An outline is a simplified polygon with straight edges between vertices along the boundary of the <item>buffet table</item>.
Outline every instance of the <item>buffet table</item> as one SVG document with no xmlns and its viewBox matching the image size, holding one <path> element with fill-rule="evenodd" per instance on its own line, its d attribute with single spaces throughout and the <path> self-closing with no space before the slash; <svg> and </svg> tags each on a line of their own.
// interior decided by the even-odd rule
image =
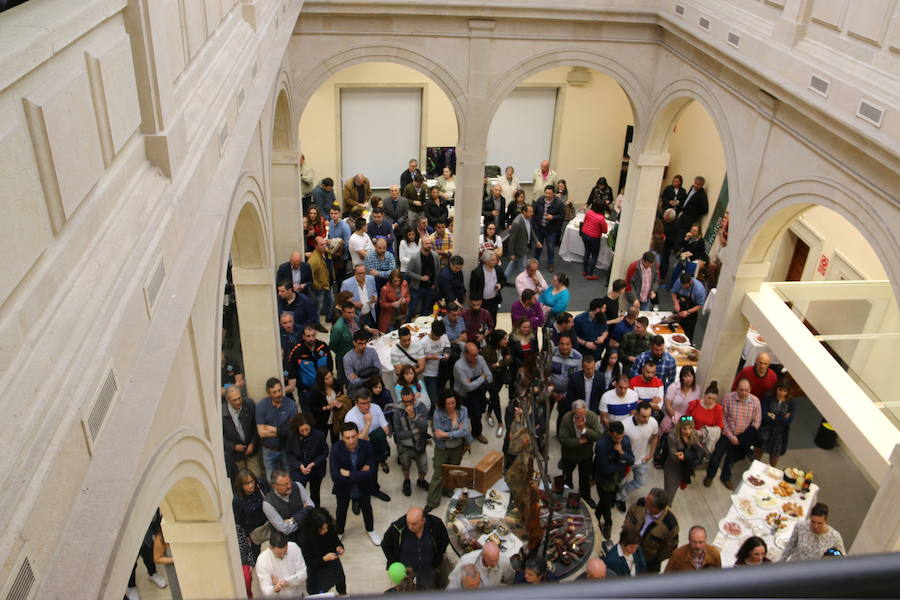
<svg viewBox="0 0 900 600">
<path fill-rule="evenodd" d="M 770 355 L 773 364 L 780 364 L 780 362 L 768 345 L 763 337 L 752 327 L 748 329 L 745 343 L 741 355 L 745 362 L 745 365 L 753 365 L 757 356 L 764 351 Z"/>
<path fill-rule="evenodd" d="M 797 522 L 808 519 L 809 512 L 818 497 L 819 486 L 813 483 L 807 493 L 802 493 L 796 486 L 788 484 L 783 478 L 783 471 L 771 467 L 755 459 L 743 476 L 743 481 L 732 498 L 732 505 L 726 515 L 719 523 L 719 529 L 713 543 L 720 550 L 723 568 L 734 566 L 736 554 L 741 544 L 750 536 L 756 535 L 764 539 L 768 547 L 767 557 L 774 562 L 780 560 L 782 552 Z M 785 496 L 788 490 L 792 491 L 789 496 Z"/>
<path fill-rule="evenodd" d="M 527 536 L 518 511 L 511 500 L 505 480 L 501 478 L 487 492 L 487 496 L 474 490 L 457 488 L 449 501 L 445 518 L 452 548 L 459 555 L 481 548 L 484 542 L 491 540 L 499 544 L 503 555 L 511 559 L 522 549 Z M 579 499 L 578 509 L 569 508 L 560 495 L 554 494 L 550 497 L 560 504 L 554 511 L 554 533 L 568 528 L 578 541 L 577 552 L 570 552 L 571 562 L 567 565 L 558 557 L 554 560 L 548 559 L 548 566 L 552 565 L 553 576 L 561 580 L 579 571 L 592 555 L 594 548 L 594 529 L 590 509 L 584 501 Z M 546 524 L 549 511 L 545 506 L 541 513 L 542 524 Z M 466 496 L 464 503 L 459 500 L 464 492 Z M 548 555 L 554 546 L 552 542 L 548 547 Z"/>
<path fill-rule="evenodd" d="M 382 380 L 387 390 L 393 391 L 396 381 L 394 366 L 391 359 L 391 349 L 399 342 L 398 329 L 374 338 L 368 342 L 368 346 L 374 348 L 378 354 L 382 369 Z M 430 333 L 433 316 L 422 316 L 405 325 L 410 328 L 413 339 L 413 344 L 417 344 L 422 339 Z"/>
<path fill-rule="evenodd" d="M 667 324 L 662 324 L 663 321 L 671 317 L 673 313 L 669 311 L 641 311 L 640 315 L 648 318 L 650 325 L 648 331 L 654 335 L 660 335 L 666 341 L 666 350 L 675 357 L 677 367 L 690 366 L 697 367 L 699 360 L 699 352 L 691 346 L 690 340 L 686 335 L 680 324 L 674 323 L 671 327 Z"/>
<path fill-rule="evenodd" d="M 584 218 L 584 212 L 579 212 L 567 225 L 564 230 L 558 253 L 561 258 L 568 262 L 582 262 L 584 255 L 584 244 L 579 233 L 579 227 Z M 607 242 L 607 235 L 604 235 L 601 241 L 601 246 L 596 265 L 599 270 L 609 270 L 613 256 L 613 252 Z M 610 231 L 615 224 L 615 222 L 608 222 L 608 226 Z"/>
</svg>

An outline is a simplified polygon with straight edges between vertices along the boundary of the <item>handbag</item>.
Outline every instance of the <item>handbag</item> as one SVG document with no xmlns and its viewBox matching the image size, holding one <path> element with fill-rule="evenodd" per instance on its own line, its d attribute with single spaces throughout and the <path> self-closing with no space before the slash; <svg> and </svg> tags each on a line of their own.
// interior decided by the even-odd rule
<svg viewBox="0 0 900 600">
<path fill-rule="evenodd" d="M 269 540 L 272 530 L 271 524 L 267 521 L 267 522 L 253 530 L 249 536 L 252 543 L 256 545 L 261 545 Z"/>
<path fill-rule="evenodd" d="M 373 366 L 362 369 L 357 375 L 360 380 L 366 380 L 376 375 L 380 374 L 380 368 Z"/>
<path fill-rule="evenodd" d="M 662 468 L 669 454 L 668 438 L 671 433 L 667 432 L 660 435 L 653 457 L 653 464 L 655 468 Z"/>
</svg>

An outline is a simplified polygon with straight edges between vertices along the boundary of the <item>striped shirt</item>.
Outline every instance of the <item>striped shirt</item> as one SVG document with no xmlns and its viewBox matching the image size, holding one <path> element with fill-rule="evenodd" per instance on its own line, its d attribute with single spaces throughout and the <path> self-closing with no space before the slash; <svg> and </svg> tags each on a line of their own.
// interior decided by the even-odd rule
<svg viewBox="0 0 900 600">
<path fill-rule="evenodd" d="M 608 413 L 610 421 L 623 421 L 636 409 L 639 399 L 635 390 L 631 389 L 626 390 L 625 396 L 620 398 L 617 394 L 616 389 L 612 389 L 607 391 L 602 395 L 600 403 L 600 413 Z"/>
<path fill-rule="evenodd" d="M 746 400 L 741 400 L 737 392 L 731 392 L 722 397 L 722 401 L 724 416 L 724 424 L 723 435 L 728 437 L 740 435 L 750 426 L 759 429 L 761 422 L 761 408 L 759 400 L 756 396 L 749 394 Z"/>
<path fill-rule="evenodd" d="M 650 361 L 657 365 L 656 376 L 661 380 L 666 388 L 675 380 L 676 372 L 676 363 L 674 357 L 669 353 L 664 351 L 659 359 L 653 355 L 653 348 L 638 355 L 632 366 L 629 374 L 633 377 L 642 374 L 643 365 Z"/>
<path fill-rule="evenodd" d="M 642 376 L 636 376 L 631 378 L 630 383 L 631 387 L 636 393 L 640 401 L 647 401 L 653 403 L 654 399 L 661 398 L 664 396 L 664 389 L 663 384 L 660 378 L 655 376 L 650 381 L 646 381 Z M 662 406 L 653 406 L 658 409 Z"/>
</svg>

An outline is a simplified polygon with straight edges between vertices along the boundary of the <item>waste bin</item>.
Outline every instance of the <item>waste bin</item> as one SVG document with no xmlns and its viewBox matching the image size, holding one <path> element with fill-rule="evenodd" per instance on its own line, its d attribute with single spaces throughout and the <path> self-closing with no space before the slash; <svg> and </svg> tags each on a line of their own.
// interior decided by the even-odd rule
<svg viewBox="0 0 900 600">
<path fill-rule="evenodd" d="M 814 439 L 816 445 L 823 449 L 829 450 L 834 448 L 837 442 L 838 437 L 834 427 L 829 424 L 825 419 L 822 419 L 819 427 Z"/>
</svg>

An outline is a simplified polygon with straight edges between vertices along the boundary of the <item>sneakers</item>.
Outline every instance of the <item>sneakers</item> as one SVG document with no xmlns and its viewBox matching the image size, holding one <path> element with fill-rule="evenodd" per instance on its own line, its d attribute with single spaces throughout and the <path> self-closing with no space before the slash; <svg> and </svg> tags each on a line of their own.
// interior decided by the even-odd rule
<svg viewBox="0 0 900 600">
<path fill-rule="evenodd" d="M 149 578 L 157 587 L 162 588 L 167 587 L 167 580 L 159 573 L 157 572 L 149 576 Z"/>
<path fill-rule="evenodd" d="M 391 500 L 390 496 L 380 490 L 372 494 L 372 496 L 382 501 L 386 502 L 390 502 Z"/>
<path fill-rule="evenodd" d="M 416 486 L 421 489 L 425 491 L 429 490 L 429 483 L 427 480 L 423 479 L 418 479 L 416 483 Z"/>
<path fill-rule="evenodd" d="M 377 532 L 373 531 L 368 531 L 367 534 L 369 538 L 375 546 L 380 546 L 382 541 L 381 536 Z"/>
<path fill-rule="evenodd" d="M 488 441 L 486 437 L 482 434 L 474 438 L 478 441 L 483 444 L 488 444 Z"/>
<path fill-rule="evenodd" d="M 487 420 L 489 428 L 490 427 L 494 427 L 496 423 L 496 422 L 492 414 L 489 414 Z"/>
<path fill-rule="evenodd" d="M 125 593 L 125 597 L 129 600 L 140 600 L 139 592 L 137 587 L 128 587 Z"/>
<path fill-rule="evenodd" d="M 403 482 L 402 487 L 402 493 L 407 497 L 411 496 L 411 483 L 409 479 L 405 479 Z"/>
<path fill-rule="evenodd" d="M 706 487 L 710 487 L 713 480 L 713 478 L 711 477 L 705 477 L 703 481 L 703 486 Z"/>
<path fill-rule="evenodd" d="M 496 434 L 495 434 L 497 438 L 502 438 L 505 432 L 505 430 L 503 425 L 499 425 L 496 430 Z"/>
</svg>

